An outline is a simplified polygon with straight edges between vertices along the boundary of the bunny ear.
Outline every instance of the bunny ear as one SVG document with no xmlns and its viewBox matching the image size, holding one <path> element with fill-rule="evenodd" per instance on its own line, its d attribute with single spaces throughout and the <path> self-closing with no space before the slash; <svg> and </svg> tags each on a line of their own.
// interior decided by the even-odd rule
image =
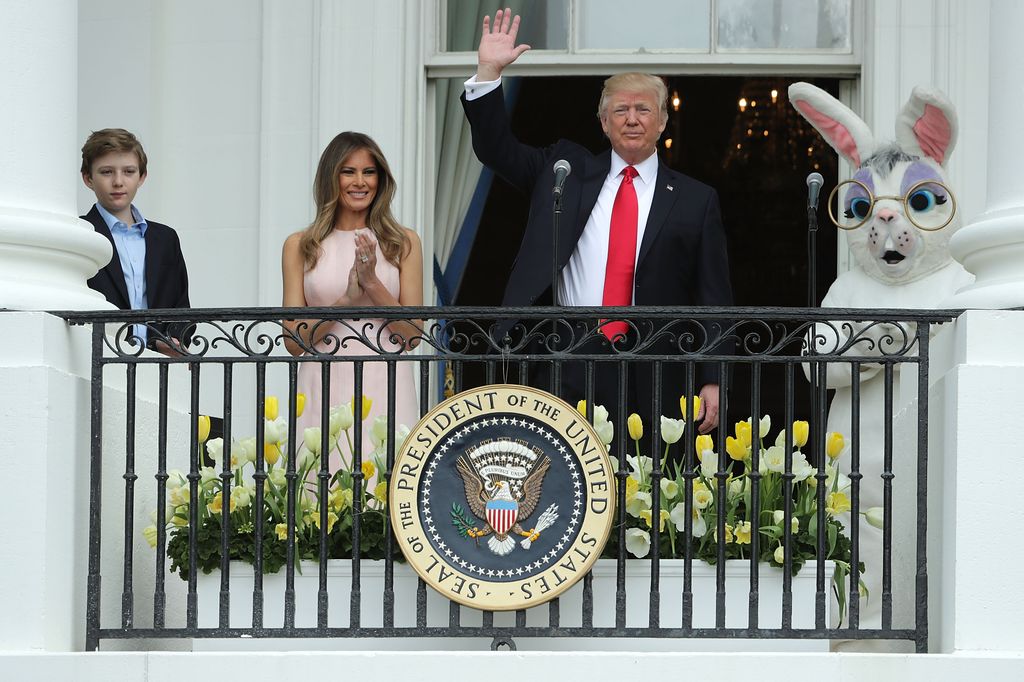
<svg viewBox="0 0 1024 682">
<path fill-rule="evenodd" d="M 798 111 L 826 140 L 837 152 L 857 167 L 874 152 L 875 144 L 874 137 L 868 127 L 854 112 L 823 90 L 805 82 L 792 83 L 788 90 L 791 103 Z"/>
<path fill-rule="evenodd" d="M 935 160 L 939 165 L 944 166 L 956 143 L 958 123 L 955 110 L 949 100 L 941 91 L 919 87 L 915 87 L 910 98 L 898 116 L 896 124 L 896 139 L 900 146 L 908 152 Z"/>
</svg>

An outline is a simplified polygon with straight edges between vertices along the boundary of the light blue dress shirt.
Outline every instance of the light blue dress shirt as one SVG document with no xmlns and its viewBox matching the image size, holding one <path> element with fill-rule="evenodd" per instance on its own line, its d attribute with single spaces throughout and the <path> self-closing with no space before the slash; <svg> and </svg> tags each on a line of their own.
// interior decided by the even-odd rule
<svg viewBox="0 0 1024 682">
<path fill-rule="evenodd" d="M 134 222 L 130 226 L 121 221 L 97 203 L 96 207 L 110 230 L 124 276 L 130 305 L 133 310 L 148 309 L 145 272 L 146 249 L 145 234 L 149 224 L 133 204 L 131 210 Z M 134 332 L 145 344 L 147 340 L 147 327 L 143 325 L 135 325 Z"/>
</svg>

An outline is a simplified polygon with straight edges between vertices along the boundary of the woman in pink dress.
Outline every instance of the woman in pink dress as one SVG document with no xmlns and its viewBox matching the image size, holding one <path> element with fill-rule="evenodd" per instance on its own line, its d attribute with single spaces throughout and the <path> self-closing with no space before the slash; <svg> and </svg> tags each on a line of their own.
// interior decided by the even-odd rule
<svg viewBox="0 0 1024 682">
<path fill-rule="evenodd" d="M 395 181 L 382 151 L 368 135 L 345 131 L 334 138 L 322 154 L 313 185 L 317 214 L 311 226 L 286 238 L 283 249 L 283 306 L 288 307 L 375 307 L 423 305 L 421 242 L 415 232 L 400 225 L 392 215 L 391 204 L 396 191 Z M 330 356 L 330 406 L 351 403 L 355 397 L 355 423 L 359 425 L 361 402 L 354 394 L 354 363 L 345 356 L 378 356 L 382 359 L 362 363 L 362 394 L 372 400 L 372 408 L 363 423 L 363 457 L 373 448 L 369 429 L 378 415 L 388 415 L 388 363 L 383 361 L 409 349 L 420 334 L 419 321 L 391 321 L 362 318 L 321 324 L 316 320 L 288 320 L 283 324 L 306 344 Z M 417 394 L 414 382 L 413 362 L 397 361 L 394 389 L 395 426 L 413 427 L 419 418 Z M 304 362 L 298 370 L 298 391 L 306 394 L 306 405 L 296 437 L 301 440 L 304 427 L 321 425 L 321 362 Z M 292 355 L 304 355 L 305 349 L 286 335 L 285 346 Z M 352 462 L 347 440 L 342 434 L 341 447 L 349 466 Z M 340 464 L 336 450 L 329 463 L 332 476 Z"/>
</svg>

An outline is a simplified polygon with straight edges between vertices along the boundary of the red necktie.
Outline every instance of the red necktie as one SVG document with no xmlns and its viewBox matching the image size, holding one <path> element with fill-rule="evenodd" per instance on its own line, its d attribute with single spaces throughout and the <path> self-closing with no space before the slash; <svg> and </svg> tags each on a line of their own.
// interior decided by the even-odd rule
<svg viewBox="0 0 1024 682">
<path fill-rule="evenodd" d="M 634 166 L 626 166 L 622 172 L 622 179 L 613 204 L 611 215 L 607 262 L 602 305 L 607 306 L 629 306 L 632 302 L 638 222 L 638 203 L 633 179 L 638 174 Z M 618 335 L 626 335 L 627 323 L 619 321 L 605 323 L 602 330 L 609 340 L 613 340 Z"/>
</svg>

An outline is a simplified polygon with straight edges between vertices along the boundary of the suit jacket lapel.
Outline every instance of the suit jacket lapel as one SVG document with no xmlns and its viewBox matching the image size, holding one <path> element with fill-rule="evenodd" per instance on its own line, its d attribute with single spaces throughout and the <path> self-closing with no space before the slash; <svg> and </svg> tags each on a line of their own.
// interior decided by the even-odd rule
<svg viewBox="0 0 1024 682">
<path fill-rule="evenodd" d="M 147 227 L 145 238 L 146 251 L 145 256 L 145 279 L 147 307 L 152 308 L 165 305 L 157 297 L 158 292 L 159 274 L 158 262 L 160 254 L 159 234 L 151 224 Z"/>
<path fill-rule="evenodd" d="M 680 190 L 674 172 L 663 164 L 659 164 L 653 199 L 636 265 L 638 269 L 648 253 L 671 212 L 673 206 L 679 198 Z"/>
<path fill-rule="evenodd" d="M 125 310 L 131 307 L 124 275 L 120 262 L 119 256 L 110 231 L 104 219 L 94 205 L 85 218 L 92 223 L 96 232 L 102 235 L 110 241 L 113 251 L 110 262 L 103 269 L 111 279 L 115 288 L 123 300 Z"/>
</svg>

